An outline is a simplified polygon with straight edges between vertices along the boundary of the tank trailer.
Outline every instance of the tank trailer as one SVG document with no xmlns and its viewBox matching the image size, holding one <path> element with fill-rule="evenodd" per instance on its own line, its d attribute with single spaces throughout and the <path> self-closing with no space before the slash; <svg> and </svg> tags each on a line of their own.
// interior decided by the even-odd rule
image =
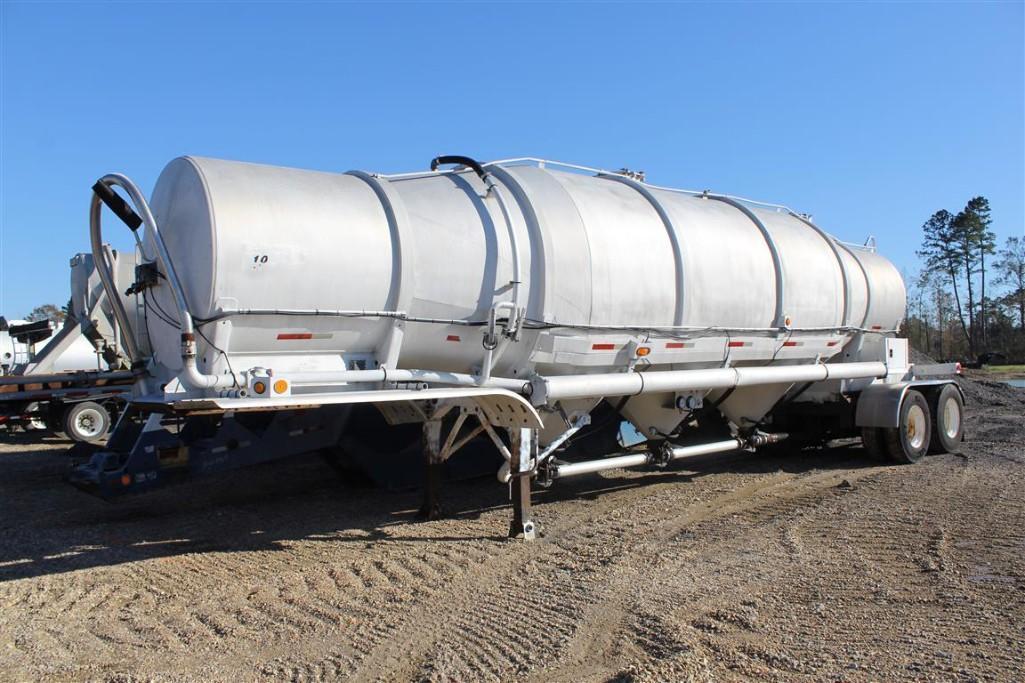
<svg viewBox="0 0 1025 683">
<path fill-rule="evenodd" d="M 336 446 L 348 435 L 361 438 L 387 468 L 391 430 L 420 439 L 427 474 L 422 516 L 440 515 L 439 488 L 446 462 L 456 453 L 484 439 L 494 445 L 496 477 L 511 488 L 513 536 L 535 537 L 530 488 L 593 472 L 630 467 L 664 467 L 673 461 L 762 447 L 788 439 L 799 445 L 859 435 L 870 454 L 907 464 L 956 447 L 963 434 L 964 399 L 947 366 L 915 367 L 898 332 L 907 297 L 899 271 L 873 248 L 844 244 L 789 208 L 716 193 L 659 187 L 639 175 L 527 158 L 480 163 L 464 156 L 434 158 L 428 171 L 391 175 L 362 172 L 329 173 L 194 157 L 177 158 L 164 169 L 149 200 L 124 174 L 105 175 L 95 185 L 90 211 L 92 253 L 136 375 L 132 398 L 108 442 L 73 469 L 72 481 L 105 497 L 152 488 L 174 479 Z M 130 320 L 104 254 L 101 214 L 105 204 L 134 234 L 140 260 L 132 290 L 142 303 L 143 323 Z M 640 435 L 628 442 L 618 437 L 623 420 Z"/>
</svg>

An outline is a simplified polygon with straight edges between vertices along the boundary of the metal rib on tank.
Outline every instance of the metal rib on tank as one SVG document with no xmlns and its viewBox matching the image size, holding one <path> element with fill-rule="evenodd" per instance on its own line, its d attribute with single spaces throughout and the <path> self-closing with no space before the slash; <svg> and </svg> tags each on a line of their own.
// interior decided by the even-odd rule
<svg viewBox="0 0 1025 683">
<path fill-rule="evenodd" d="M 849 275 L 845 264 L 840 254 L 839 249 L 834 239 L 828 235 L 809 220 L 799 214 L 790 211 L 789 215 L 793 216 L 812 229 L 827 243 L 837 260 L 841 271 L 844 295 L 841 320 L 841 324 L 846 327 L 850 325 L 849 314 L 849 304 L 851 297 L 851 293 Z"/>
<path fill-rule="evenodd" d="M 676 299 L 673 326 L 682 326 L 684 319 L 684 289 L 685 285 L 682 247 L 679 240 L 679 234 L 675 226 L 664 208 L 655 196 L 642 184 L 626 176 L 614 174 L 602 174 L 600 177 L 627 185 L 635 190 L 651 204 L 665 227 L 672 246 L 675 266 Z"/>
<path fill-rule="evenodd" d="M 865 282 L 866 294 L 865 311 L 861 321 L 857 327 L 863 328 L 867 323 L 870 312 L 872 301 L 872 288 L 868 273 L 860 259 L 851 249 L 842 243 L 838 243 L 839 248 L 841 248 L 857 263 Z"/>
<path fill-rule="evenodd" d="M 745 205 L 729 197 L 721 195 L 707 194 L 708 198 L 717 200 L 732 206 L 744 214 L 758 228 L 766 242 L 772 256 L 776 279 L 776 305 L 773 326 L 778 327 L 786 327 L 786 320 L 784 294 L 784 274 L 782 262 L 777 246 L 771 234 L 759 218 Z"/>
<path fill-rule="evenodd" d="M 393 239 L 393 253 L 398 262 L 398 267 L 394 269 L 397 279 L 394 284 L 394 294 L 390 297 L 389 308 L 398 311 L 408 311 L 413 297 L 412 277 L 414 272 L 414 250 L 410 248 L 412 237 L 408 231 L 409 220 L 401 197 L 390 186 L 387 180 L 359 170 L 353 170 L 346 173 L 367 183 L 378 197 L 386 216 Z M 380 358 L 381 364 L 393 368 L 397 363 L 402 340 L 404 323 L 396 318 L 387 336 L 387 340 Z"/>
<path fill-rule="evenodd" d="M 411 237 L 406 229 L 409 222 L 400 196 L 389 187 L 388 181 L 363 171 L 353 170 L 346 173 L 367 183 L 381 202 L 395 243 L 394 252 L 399 262 L 398 279 L 394 287 L 395 292 L 389 305 L 396 310 L 408 310 L 409 303 L 412 298 L 412 289 L 408 286 L 412 281 L 414 251 L 408 248 L 411 242 Z"/>
<path fill-rule="evenodd" d="M 548 259 L 545 254 L 539 220 L 525 187 L 506 169 L 496 164 L 492 163 L 484 165 L 488 172 L 497 177 L 510 191 L 526 223 L 528 230 L 528 245 L 531 256 L 530 281 L 532 298 L 539 302 L 538 309 L 543 312 L 549 310 L 550 306 L 548 299 L 549 292 Z M 527 309 L 527 318 L 531 317 L 528 298 Z M 536 258 L 539 266 L 535 271 L 533 265 Z M 540 279 L 532 276 L 536 272 L 540 274 Z M 534 248 L 539 244 L 541 248 Z"/>
</svg>

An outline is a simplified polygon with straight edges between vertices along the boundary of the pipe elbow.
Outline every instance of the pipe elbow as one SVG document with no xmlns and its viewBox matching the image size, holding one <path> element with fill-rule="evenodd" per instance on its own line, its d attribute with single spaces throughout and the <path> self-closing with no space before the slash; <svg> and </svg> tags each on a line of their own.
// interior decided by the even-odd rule
<svg viewBox="0 0 1025 683">
<path fill-rule="evenodd" d="M 236 384 L 234 376 L 229 374 L 221 375 L 209 375 L 201 373 L 196 364 L 195 357 L 183 359 L 184 363 L 183 371 L 179 378 L 188 389 L 198 390 L 209 389 L 228 389 Z"/>
</svg>

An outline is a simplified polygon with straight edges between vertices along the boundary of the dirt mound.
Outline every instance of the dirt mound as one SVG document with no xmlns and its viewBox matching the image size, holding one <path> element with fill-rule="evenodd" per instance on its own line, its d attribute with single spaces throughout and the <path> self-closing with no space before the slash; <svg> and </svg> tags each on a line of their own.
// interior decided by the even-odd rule
<svg viewBox="0 0 1025 683">
<path fill-rule="evenodd" d="M 1025 390 L 1012 386 L 1005 382 L 979 379 L 960 378 L 958 383 L 965 395 L 966 400 L 982 410 L 988 410 L 996 408 L 1017 407 L 1025 409 Z"/>
<path fill-rule="evenodd" d="M 935 364 L 938 362 L 928 355 L 914 348 L 909 346 L 909 359 L 912 364 L 920 365 L 931 364 Z"/>
</svg>

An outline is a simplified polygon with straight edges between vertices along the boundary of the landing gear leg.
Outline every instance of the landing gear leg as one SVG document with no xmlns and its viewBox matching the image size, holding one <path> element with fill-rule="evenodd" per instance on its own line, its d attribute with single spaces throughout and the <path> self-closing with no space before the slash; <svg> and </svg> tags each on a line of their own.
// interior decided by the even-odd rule
<svg viewBox="0 0 1025 683">
<path fill-rule="evenodd" d="M 531 502 L 531 482 L 536 442 L 534 430 L 523 428 L 510 429 L 510 455 L 511 491 L 513 514 L 509 534 L 510 538 L 521 538 L 525 540 L 535 540 L 537 531 L 532 517 Z"/>
<path fill-rule="evenodd" d="M 440 419 L 434 419 L 424 422 L 423 429 L 423 453 L 426 467 L 425 478 L 424 501 L 417 515 L 418 519 L 425 520 L 435 520 L 441 518 L 442 514 L 439 495 L 443 476 L 444 462 L 441 457 L 441 433 L 442 423 Z"/>
</svg>

